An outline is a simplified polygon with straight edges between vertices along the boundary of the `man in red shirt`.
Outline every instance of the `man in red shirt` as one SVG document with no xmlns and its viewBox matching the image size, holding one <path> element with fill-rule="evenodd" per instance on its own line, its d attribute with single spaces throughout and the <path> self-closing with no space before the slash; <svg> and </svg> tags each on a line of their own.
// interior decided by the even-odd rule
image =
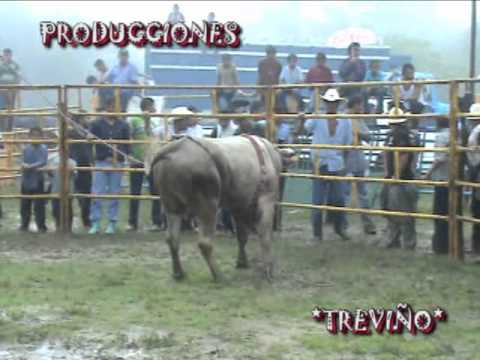
<svg viewBox="0 0 480 360">
<path fill-rule="evenodd" d="M 327 83 L 334 82 L 333 76 L 330 68 L 325 65 L 327 59 L 324 53 L 317 53 L 316 58 L 316 62 L 315 66 L 311 67 L 308 72 L 305 79 L 305 83 Z"/>
<path fill-rule="evenodd" d="M 266 57 L 258 63 L 258 70 L 257 85 L 275 85 L 279 83 L 279 79 L 282 69 L 282 65 L 278 61 L 276 57 L 276 49 L 272 46 L 266 46 Z"/>
</svg>

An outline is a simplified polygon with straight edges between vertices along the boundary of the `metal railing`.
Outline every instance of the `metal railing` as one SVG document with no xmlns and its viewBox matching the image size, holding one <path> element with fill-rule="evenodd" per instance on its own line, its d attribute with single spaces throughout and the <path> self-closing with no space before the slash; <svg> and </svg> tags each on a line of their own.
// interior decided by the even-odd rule
<svg viewBox="0 0 480 360">
<path fill-rule="evenodd" d="M 449 209 L 447 215 L 435 215 L 427 213 L 391 211 L 376 209 L 367 209 L 286 202 L 278 202 L 279 206 L 316 210 L 331 210 L 374 215 L 408 217 L 449 221 L 449 255 L 455 259 L 462 259 L 464 252 L 463 245 L 458 236 L 459 222 L 480 223 L 478 219 L 458 215 L 460 194 L 463 187 L 480 188 L 480 184 L 468 182 L 458 178 L 458 160 L 461 153 L 472 149 L 457 145 L 457 120 L 463 116 L 480 115 L 461 113 L 458 108 L 459 83 L 480 83 L 480 79 L 462 79 L 456 80 L 389 81 L 379 82 L 279 85 L 271 86 L 224 86 L 186 85 L 77 85 L 55 86 L 4 86 L 0 88 L 13 88 L 19 90 L 53 90 L 57 92 L 58 106 L 54 113 L 51 109 L 15 110 L 14 116 L 56 116 L 58 123 L 58 140 L 2 139 L 4 144 L 50 143 L 57 144 L 60 155 L 59 171 L 61 180 L 59 194 L 30 195 L 0 194 L 0 198 L 58 198 L 60 202 L 60 222 L 61 232 L 65 234 L 69 232 L 69 200 L 76 197 L 132 199 L 146 200 L 159 199 L 153 196 L 75 194 L 69 189 L 71 170 L 80 171 L 110 171 L 131 173 L 144 171 L 143 169 L 127 167 L 116 168 L 77 167 L 68 169 L 68 148 L 70 144 L 83 143 L 95 144 L 99 143 L 115 145 L 122 144 L 150 144 L 152 141 L 124 140 L 107 140 L 69 139 L 67 129 L 70 123 L 69 114 L 81 116 L 142 116 L 142 113 L 129 113 L 119 112 L 121 88 L 148 90 L 177 89 L 196 89 L 209 90 L 212 100 L 217 99 L 218 91 L 222 89 L 252 89 L 263 95 L 265 102 L 265 112 L 254 114 L 233 114 L 219 113 L 216 101 L 212 102 L 212 112 L 193 115 L 198 118 L 235 119 L 240 120 L 263 119 L 267 121 L 267 137 L 272 143 L 276 142 L 276 121 L 280 119 L 296 119 L 300 114 L 279 114 L 274 111 L 277 91 L 298 88 L 312 88 L 314 95 L 314 113 L 302 116 L 307 119 L 347 118 L 353 120 L 384 118 L 432 119 L 449 122 L 450 130 L 450 142 L 448 147 L 442 148 L 408 147 L 392 147 L 361 145 L 358 141 L 358 134 L 353 138 L 357 139 L 354 145 L 298 144 L 275 144 L 279 147 L 309 149 L 372 150 L 393 152 L 396 171 L 393 178 L 338 176 L 331 176 L 315 174 L 304 174 L 285 172 L 280 175 L 286 178 L 322 179 L 334 181 L 362 181 L 386 184 L 410 184 L 418 186 L 434 186 L 449 187 Z M 391 86 L 394 90 L 394 104 L 399 108 L 400 96 L 399 87 L 404 84 L 423 85 L 448 85 L 450 90 L 450 111 L 448 115 L 435 113 L 394 115 L 376 114 L 339 114 L 331 115 L 321 114 L 319 110 L 320 91 L 325 88 Z M 401 179 L 398 170 L 400 155 L 404 152 L 441 152 L 449 154 L 449 181 L 413 180 Z M 78 91 L 78 99 L 82 100 L 81 91 L 88 88 L 113 88 L 116 99 L 117 111 L 112 113 L 100 112 L 68 112 L 68 99 L 69 91 Z M 168 129 L 166 118 L 172 115 L 168 113 L 151 113 L 150 117 L 164 117 L 165 134 Z M 0 118 L 13 115 L 11 111 L 0 111 Z M 20 170 L 8 165 L 0 171 Z M 175 115 L 176 118 L 192 117 L 192 115 Z"/>
</svg>

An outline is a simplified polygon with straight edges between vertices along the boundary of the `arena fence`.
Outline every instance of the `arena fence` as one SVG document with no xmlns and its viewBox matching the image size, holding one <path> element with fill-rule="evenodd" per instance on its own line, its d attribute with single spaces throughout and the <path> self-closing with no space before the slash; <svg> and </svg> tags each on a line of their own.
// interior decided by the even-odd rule
<svg viewBox="0 0 480 360">
<path fill-rule="evenodd" d="M 72 124 L 71 115 L 94 117 L 99 116 L 142 116 L 142 113 L 120 113 L 120 89 L 145 90 L 166 90 L 171 89 L 198 90 L 209 91 L 213 106 L 210 114 L 200 113 L 193 115 L 197 118 L 220 119 L 267 119 L 267 137 L 272 143 L 276 142 L 276 121 L 282 119 L 297 119 L 300 114 L 285 114 L 275 113 L 275 98 L 278 91 L 290 89 L 309 88 L 314 92 L 314 112 L 303 116 L 307 119 L 348 118 L 352 120 L 385 118 L 432 119 L 439 121 L 450 121 L 450 142 L 448 147 L 442 148 L 408 147 L 392 147 L 361 145 L 358 140 L 358 134 L 354 134 L 355 144 L 346 146 L 319 144 L 276 144 L 276 146 L 300 149 L 378 150 L 393 152 L 397 170 L 401 152 L 441 152 L 449 154 L 449 181 L 415 180 L 401 180 L 398 171 L 392 179 L 373 177 L 331 176 L 317 174 L 281 173 L 284 178 L 324 179 L 335 181 L 350 181 L 354 183 L 361 181 L 388 184 L 412 184 L 416 186 L 440 186 L 449 188 L 449 209 L 447 215 L 436 215 L 428 213 L 393 211 L 286 202 L 279 202 L 278 206 L 314 210 L 331 210 L 383 216 L 410 217 L 421 219 L 441 220 L 449 222 L 449 254 L 451 258 L 461 260 L 464 256 L 464 247 L 458 232 L 460 222 L 480 224 L 480 219 L 464 216 L 459 213 L 463 187 L 480 188 L 480 184 L 469 182 L 459 178 L 459 161 L 462 153 L 480 149 L 458 146 L 458 123 L 461 117 L 480 115 L 460 112 L 458 102 L 459 84 L 469 85 L 480 81 L 479 79 L 463 79 L 458 80 L 391 81 L 377 82 L 285 85 L 267 86 L 216 86 L 194 85 L 160 85 L 156 86 L 136 85 L 16 85 L 0 87 L 12 91 L 31 90 L 56 92 L 58 106 L 48 108 L 20 109 L 0 111 L 0 118 L 14 116 L 43 117 L 48 116 L 57 118 L 58 128 L 58 136 L 54 139 L 35 140 L 4 134 L 1 141 L 5 148 L 6 166 L 0 168 L 0 172 L 12 174 L 22 170 L 18 167 L 13 166 L 15 157 L 20 156 L 20 151 L 13 149 L 14 145 L 38 143 L 56 145 L 59 151 L 60 161 L 58 168 L 45 168 L 44 171 L 59 171 L 61 181 L 58 194 L 27 195 L 17 194 L 0 194 L 0 199 L 27 198 L 60 199 L 60 229 L 62 234 L 66 234 L 70 231 L 69 222 L 69 203 L 72 198 L 87 197 L 91 198 L 152 200 L 160 197 L 151 196 L 75 194 L 69 187 L 71 171 L 143 172 L 143 169 L 126 167 L 99 168 L 93 167 L 76 167 L 72 169 L 68 168 L 69 145 L 75 143 L 100 143 L 115 146 L 119 144 L 150 144 L 150 141 L 121 140 L 90 140 L 69 139 L 67 130 Z M 394 102 L 398 108 L 400 101 L 400 88 L 402 84 L 427 85 L 444 85 L 449 87 L 450 107 L 449 115 L 436 113 L 391 115 L 381 114 L 342 114 L 328 115 L 319 113 L 320 95 L 326 88 L 359 87 L 371 87 L 380 86 L 393 88 Z M 254 114 L 233 114 L 219 113 L 217 102 L 219 90 L 232 88 L 253 90 L 263 95 L 265 100 L 265 112 Z M 117 109 L 115 113 L 75 111 L 75 108 L 82 108 L 82 89 L 114 88 Z M 164 129 L 168 129 L 167 118 L 172 115 L 168 113 L 151 113 L 150 117 L 159 117 L 164 119 Z M 73 91 L 77 92 L 76 96 L 78 103 L 75 107 L 69 105 L 69 96 Z M 174 115 L 178 118 L 193 117 L 190 115 Z M 169 141 L 168 137 L 163 139 L 165 143 Z"/>
</svg>

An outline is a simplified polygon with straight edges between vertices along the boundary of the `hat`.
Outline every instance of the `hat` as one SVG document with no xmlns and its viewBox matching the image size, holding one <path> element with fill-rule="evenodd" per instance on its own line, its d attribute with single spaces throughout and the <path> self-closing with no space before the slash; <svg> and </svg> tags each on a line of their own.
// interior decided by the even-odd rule
<svg viewBox="0 0 480 360">
<path fill-rule="evenodd" d="M 343 101 L 346 99 L 341 97 L 340 96 L 338 92 L 337 89 L 331 88 L 325 92 L 323 96 L 321 96 L 323 100 L 329 102 Z"/>
<path fill-rule="evenodd" d="M 470 106 L 469 113 L 478 114 L 480 114 L 480 103 L 475 103 Z M 475 115 L 473 116 L 469 116 L 468 119 L 480 119 L 480 115 Z"/>
<path fill-rule="evenodd" d="M 194 112 L 190 111 L 187 107 L 183 106 L 182 106 L 172 109 L 171 114 L 172 115 L 194 115 Z M 173 116 L 172 116 L 168 118 L 168 122 L 172 122 L 181 119 L 185 119 L 185 117 Z"/>
<path fill-rule="evenodd" d="M 393 119 L 388 119 L 388 123 L 389 125 L 400 124 L 404 123 L 408 120 L 405 118 L 391 118 Z M 401 109 L 393 107 L 389 112 L 388 114 L 389 116 L 393 116 L 404 115 L 404 113 Z"/>
</svg>

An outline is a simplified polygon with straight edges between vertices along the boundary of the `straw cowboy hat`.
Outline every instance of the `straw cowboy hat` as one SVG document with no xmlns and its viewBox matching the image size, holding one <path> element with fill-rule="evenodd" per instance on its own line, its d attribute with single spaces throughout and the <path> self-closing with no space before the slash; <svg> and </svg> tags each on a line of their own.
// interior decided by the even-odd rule
<svg viewBox="0 0 480 360">
<path fill-rule="evenodd" d="M 187 107 L 183 106 L 173 108 L 170 114 L 173 115 L 168 118 L 168 122 L 171 123 L 172 123 L 177 120 L 185 119 L 188 117 L 176 116 L 174 115 L 194 115 L 194 112 L 190 111 Z"/>
<path fill-rule="evenodd" d="M 408 120 L 405 118 L 391 118 L 393 119 L 388 119 L 388 124 L 390 125 L 401 124 L 406 122 Z M 389 112 L 389 116 L 402 115 L 404 115 L 404 113 L 401 109 L 393 107 Z"/>
<path fill-rule="evenodd" d="M 340 97 L 339 93 L 338 93 L 337 89 L 331 88 L 325 92 L 323 96 L 321 96 L 322 99 L 327 102 L 332 102 L 343 101 L 347 99 Z"/>
<path fill-rule="evenodd" d="M 470 106 L 469 112 L 475 114 L 479 114 L 475 116 L 470 116 L 466 118 L 471 119 L 475 119 L 480 120 L 480 103 L 475 103 Z"/>
</svg>

